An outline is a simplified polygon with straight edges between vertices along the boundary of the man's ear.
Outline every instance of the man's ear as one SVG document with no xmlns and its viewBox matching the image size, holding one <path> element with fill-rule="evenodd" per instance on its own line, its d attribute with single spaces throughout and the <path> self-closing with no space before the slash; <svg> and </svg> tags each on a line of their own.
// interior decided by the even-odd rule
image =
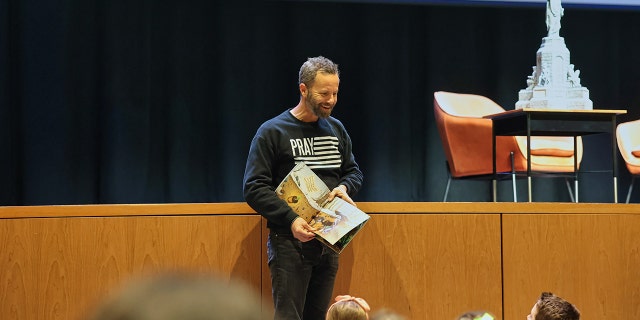
<svg viewBox="0 0 640 320">
<path fill-rule="evenodd" d="M 306 98 L 307 93 L 308 95 L 308 91 L 306 85 L 307 84 L 302 83 L 300 84 L 299 85 L 299 89 L 301 96 L 302 96 Z"/>
</svg>

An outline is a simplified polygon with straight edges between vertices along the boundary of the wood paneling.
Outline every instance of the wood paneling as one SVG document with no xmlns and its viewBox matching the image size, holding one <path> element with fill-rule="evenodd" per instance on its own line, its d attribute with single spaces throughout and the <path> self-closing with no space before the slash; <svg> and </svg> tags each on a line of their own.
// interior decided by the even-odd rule
<svg viewBox="0 0 640 320">
<path fill-rule="evenodd" d="M 418 215 L 396 214 L 379 214 L 374 216 L 368 224 L 342 254 L 335 294 L 348 293 L 364 297 L 375 308 L 388 307 L 413 319 L 454 319 L 465 310 L 488 309 L 495 313 L 501 313 L 500 219 L 498 214 L 462 214 L 458 215 L 442 214 Z"/>
<path fill-rule="evenodd" d="M 624 319 L 640 312 L 640 215 L 606 214 L 585 214 L 566 215 L 562 214 L 511 214 L 503 216 L 505 319 L 524 319 L 542 291 L 550 291 L 575 304 L 582 313 L 581 319 Z"/>
<path fill-rule="evenodd" d="M 503 319 L 524 319 L 542 291 L 551 291 L 576 304 L 583 313 L 583 319 L 621 319 L 640 312 L 640 232 L 640 204 L 534 203 L 358 203 L 361 209 L 371 214 L 371 220 L 342 254 L 335 293 L 363 296 L 374 310 L 387 306 L 414 319 L 450 319 L 467 310 L 486 309 Z M 0 207 L 0 312 L 2 319 L 37 320 L 61 319 L 70 320 L 81 319 L 102 299 L 129 279 L 174 270 L 214 273 L 245 280 L 260 290 L 267 305 L 271 304 L 269 272 L 266 263 L 265 243 L 267 232 L 263 218 L 244 203 L 219 204 L 113 205 L 17 207 Z"/>
<path fill-rule="evenodd" d="M 374 311 L 383 307 L 392 309 L 412 319 L 454 319 L 464 311 L 484 309 L 500 314 L 502 290 L 501 284 L 500 245 L 500 219 L 498 214 L 429 214 L 374 214 L 368 223 L 341 254 L 339 270 L 333 295 L 348 294 L 363 297 L 368 301 Z M 263 298 L 268 305 L 272 304 L 269 272 L 266 268 L 263 277 Z M 265 241 L 268 232 L 265 227 L 263 234 Z M 263 252 L 263 260 L 266 264 L 266 253 Z"/>
<path fill-rule="evenodd" d="M 0 219 L 13 218 L 72 217 L 106 217 L 129 216 L 190 215 L 253 215 L 257 213 L 245 203 L 181 203 L 179 204 L 129 204 L 107 205 L 69 205 L 47 206 L 0 206 Z M 581 214 L 586 213 L 595 214 L 604 213 L 640 214 L 640 204 L 583 203 L 539 203 L 485 202 L 452 202 L 448 203 L 436 202 L 359 202 L 357 207 L 370 214 L 385 213 L 451 213 L 546 213 Z"/>
<path fill-rule="evenodd" d="M 27 320 L 70 319 L 85 319 L 88 312 L 111 291 L 133 277 L 145 276 L 172 270 L 213 273 L 242 279 L 260 289 L 261 264 L 259 260 L 262 243 L 259 230 L 261 221 L 260 216 L 164 216 L 166 217 L 54 218 L 0 219 L 0 314 L 3 319 Z"/>
<path fill-rule="evenodd" d="M 67 205 L 45 206 L 10 206 L 0 207 L 0 219 L 7 218 L 25 218 L 32 217 L 36 218 L 49 217 L 104 217 L 127 216 L 147 216 L 170 215 L 202 215 L 210 214 L 223 215 L 246 214 L 255 214 L 255 211 L 250 208 L 246 203 L 182 203 L 180 204 L 129 204 L 107 205 Z"/>
</svg>

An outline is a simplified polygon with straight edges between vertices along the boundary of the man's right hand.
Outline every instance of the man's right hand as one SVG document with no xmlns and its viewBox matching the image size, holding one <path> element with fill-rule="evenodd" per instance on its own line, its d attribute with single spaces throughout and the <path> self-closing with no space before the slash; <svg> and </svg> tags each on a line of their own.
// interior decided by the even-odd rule
<svg viewBox="0 0 640 320">
<path fill-rule="evenodd" d="M 302 218 L 298 217 L 293 221 L 291 225 L 291 229 L 293 236 L 297 239 L 302 242 L 306 242 L 311 240 L 315 238 L 315 234 L 313 233 L 314 229 Z"/>
</svg>

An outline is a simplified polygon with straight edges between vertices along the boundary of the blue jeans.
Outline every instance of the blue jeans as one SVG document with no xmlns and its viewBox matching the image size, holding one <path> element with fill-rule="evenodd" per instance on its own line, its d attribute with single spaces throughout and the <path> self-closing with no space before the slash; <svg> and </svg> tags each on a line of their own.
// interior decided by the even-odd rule
<svg viewBox="0 0 640 320">
<path fill-rule="evenodd" d="M 324 320 L 328 307 L 332 301 L 334 284 L 339 262 L 339 255 L 318 241 L 301 242 L 289 234 L 280 234 L 272 231 L 268 237 L 267 246 L 268 264 L 271 272 L 272 290 L 276 320 Z"/>
</svg>

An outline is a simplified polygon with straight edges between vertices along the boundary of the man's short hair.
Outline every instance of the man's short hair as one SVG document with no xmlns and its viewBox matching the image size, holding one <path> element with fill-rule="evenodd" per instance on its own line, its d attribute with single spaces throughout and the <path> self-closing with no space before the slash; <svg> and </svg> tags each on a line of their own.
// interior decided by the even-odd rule
<svg viewBox="0 0 640 320">
<path fill-rule="evenodd" d="M 299 84 L 303 83 L 308 86 L 312 85 L 318 72 L 330 74 L 334 74 L 339 76 L 339 72 L 338 65 L 326 58 L 322 56 L 317 56 L 319 57 L 308 58 L 306 62 L 301 66 L 299 73 Z"/>
</svg>

